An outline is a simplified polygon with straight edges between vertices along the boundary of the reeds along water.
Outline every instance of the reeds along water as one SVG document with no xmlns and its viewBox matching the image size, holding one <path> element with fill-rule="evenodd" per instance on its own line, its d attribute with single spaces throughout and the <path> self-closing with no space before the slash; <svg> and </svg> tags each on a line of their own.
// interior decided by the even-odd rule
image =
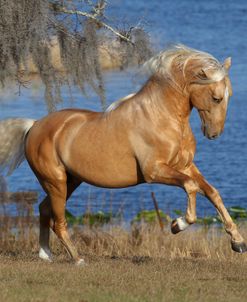
<svg viewBox="0 0 247 302">
<path fill-rule="evenodd" d="M 84 224 L 79 223 L 72 223 L 70 227 L 72 238 L 76 245 L 79 251 L 82 255 L 110 257 L 113 258 L 132 258 L 136 263 L 148 261 L 153 258 L 164 258 L 172 260 L 177 258 L 190 259 L 196 258 L 217 260 L 224 261 L 234 261 L 240 257 L 246 263 L 247 258 L 232 252 L 229 245 L 229 239 L 221 225 L 219 224 L 192 226 L 187 230 L 176 235 L 172 235 L 170 231 L 170 224 L 169 219 L 164 220 L 164 231 L 161 230 L 157 218 L 150 222 L 143 220 L 134 222 L 127 227 L 122 227 L 120 223 L 116 223 L 116 220 L 102 220 L 101 223 L 89 223 L 88 217 L 89 212 L 85 216 Z M 37 194 L 33 192 L 27 192 L 9 193 L 5 192 L 5 200 L 3 195 L 0 196 L 2 211 L 1 209 L 0 222 L 1 231 L 0 240 L 0 249 L 1 253 L 7 255 L 24 256 L 38 253 L 39 246 L 38 241 L 38 218 L 32 211 L 33 203 L 37 201 Z M 18 199 L 18 211 L 16 216 L 9 216 L 7 212 L 4 212 L 4 206 L 6 202 L 15 203 Z M 63 248 L 58 239 L 52 236 L 51 241 L 52 250 L 55 254 L 60 255 Z M 240 226 L 244 238 L 247 238 L 247 227 L 245 222 L 242 222 Z M 96 217 L 95 214 L 91 213 L 92 217 Z"/>
<path fill-rule="evenodd" d="M 233 261 L 239 258 L 239 255 L 230 250 L 228 237 L 225 235 L 223 230 L 216 227 L 204 228 L 196 228 L 189 230 L 177 235 L 172 235 L 167 227 L 162 233 L 158 225 L 151 225 L 144 224 L 127 230 L 120 227 L 114 226 L 91 228 L 87 226 L 81 227 L 75 227 L 71 230 L 72 234 L 72 238 L 81 254 L 84 255 L 105 256 L 113 258 L 124 258 L 135 257 L 141 261 L 143 259 L 162 258 L 171 259 L 182 258 L 189 259 L 193 258 L 212 259 L 226 261 Z M 7 220 L 6 223 L 1 229 L 0 251 L 4 254 L 26 255 L 35 252 L 37 253 L 39 248 L 38 243 L 38 232 L 37 225 L 31 224 L 27 227 L 19 223 L 18 228 L 12 230 Z M 61 255 L 62 246 L 56 238 L 52 235 L 52 249 L 55 254 Z M 245 238 L 247 235 L 246 226 L 242 232 Z M 241 259 L 247 261 L 246 256 Z"/>
</svg>

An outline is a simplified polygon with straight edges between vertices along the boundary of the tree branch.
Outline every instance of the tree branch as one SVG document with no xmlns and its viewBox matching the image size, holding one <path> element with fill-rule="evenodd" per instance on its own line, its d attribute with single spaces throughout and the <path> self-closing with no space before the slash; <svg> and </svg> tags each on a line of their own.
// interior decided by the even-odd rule
<svg viewBox="0 0 247 302">
<path fill-rule="evenodd" d="M 84 12 L 76 10 L 72 10 L 66 9 L 66 8 L 56 4 L 52 4 L 51 6 L 54 11 L 56 12 L 68 14 L 72 14 L 86 17 L 90 19 L 94 20 L 101 26 L 107 29 L 112 32 L 117 36 L 123 40 L 131 44 L 135 44 L 129 38 L 119 32 L 115 29 L 109 25 L 102 21 L 97 18 L 98 15 L 96 14 L 91 14 Z"/>
</svg>

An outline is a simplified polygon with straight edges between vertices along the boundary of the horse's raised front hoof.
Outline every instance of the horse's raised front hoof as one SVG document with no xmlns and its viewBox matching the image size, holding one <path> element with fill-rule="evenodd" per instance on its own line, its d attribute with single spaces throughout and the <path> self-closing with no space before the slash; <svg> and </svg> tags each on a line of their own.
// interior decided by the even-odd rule
<svg viewBox="0 0 247 302">
<path fill-rule="evenodd" d="M 181 231 L 182 231 L 179 227 L 177 220 L 178 219 L 174 219 L 171 224 L 171 232 L 174 234 L 176 234 L 180 232 Z"/>
<path fill-rule="evenodd" d="M 246 246 L 245 242 L 235 242 L 233 241 L 231 242 L 232 250 L 238 253 L 242 253 L 240 254 L 247 252 L 247 244 Z"/>
<path fill-rule="evenodd" d="M 189 225 L 186 221 L 187 220 L 183 217 L 180 217 L 172 221 L 171 226 L 171 232 L 174 234 L 176 234 L 180 232 L 181 231 L 185 230 Z"/>
<path fill-rule="evenodd" d="M 77 266 L 81 266 L 79 267 L 86 266 L 86 261 L 85 263 L 84 259 L 80 259 L 76 261 L 75 264 Z"/>
</svg>

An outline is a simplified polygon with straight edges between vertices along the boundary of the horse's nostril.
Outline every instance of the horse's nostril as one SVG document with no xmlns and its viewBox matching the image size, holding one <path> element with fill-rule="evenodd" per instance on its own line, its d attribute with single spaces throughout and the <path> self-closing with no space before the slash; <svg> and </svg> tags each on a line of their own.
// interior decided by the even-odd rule
<svg viewBox="0 0 247 302">
<path fill-rule="evenodd" d="M 213 134 L 215 135 L 210 136 L 210 139 L 215 139 L 220 135 L 217 134 Z"/>
</svg>

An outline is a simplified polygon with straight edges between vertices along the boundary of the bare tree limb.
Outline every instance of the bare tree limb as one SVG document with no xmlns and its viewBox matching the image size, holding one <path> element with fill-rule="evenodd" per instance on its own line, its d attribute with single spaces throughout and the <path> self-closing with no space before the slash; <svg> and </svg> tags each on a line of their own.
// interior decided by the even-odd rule
<svg viewBox="0 0 247 302">
<path fill-rule="evenodd" d="M 61 99 L 61 91 L 63 83 L 73 84 L 81 89 L 82 93 L 86 94 L 86 90 L 91 88 L 99 96 L 103 104 L 105 96 L 102 69 L 102 62 L 106 66 L 118 67 L 122 69 L 131 64 L 140 64 L 150 57 L 151 50 L 148 36 L 139 23 L 133 27 L 123 30 L 117 25 L 113 25 L 105 13 L 108 4 L 108 0 L 80 0 L 76 1 L 66 0 L 0 0 L 0 86 L 5 84 L 8 79 L 15 80 L 19 87 L 19 94 L 23 87 L 28 87 L 28 75 L 33 71 L 39 75 L 45 87 L 45 98 L 48 110 L 54 110 Z M 97 30 L 103 29 L 102 36 Z M 105 31 L 111 35 L 104 35 Z M 103 46 L 107 50 L 101 51 Z M 61 68 L 62 74 L 57 72 Z"/>
<path fill-rule="evenodd" d="M 104 22 L 98 19 L 97 16 L 99 15 L 98 13 L 92 14 L 87 13 L 82 11 L 76 10 L 72 10 L 66 9 L 66 8 L 56 4 L 52 4 L 52 9 L 56 11 L 57 12 L 61 13 L 77 15 L 86 17 L 95 21 L 101 26 L 107 29 L 112 32 L 117 36 L 123 40 L 131 44 L 135 44 L 131 41 L 131 39 L 126 36 L 122 34 L 112 27 Z M 101 7 L 99 11 L 101 14 L 101 9 L 102 11 Z"/>
</svg>

